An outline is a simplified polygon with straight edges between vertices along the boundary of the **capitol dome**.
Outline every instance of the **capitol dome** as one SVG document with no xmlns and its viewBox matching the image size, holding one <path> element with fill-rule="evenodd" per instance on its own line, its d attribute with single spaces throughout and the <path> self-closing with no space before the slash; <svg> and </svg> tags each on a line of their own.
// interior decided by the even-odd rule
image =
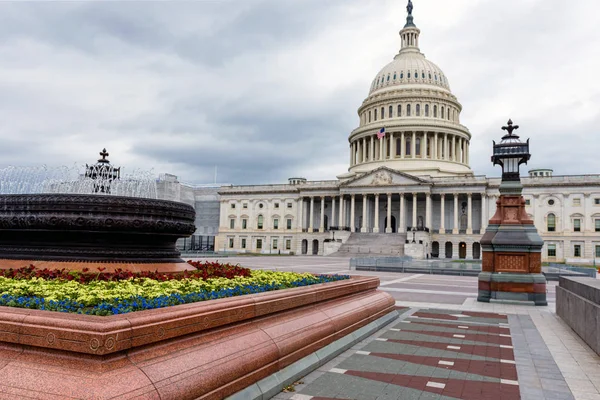
<svg viewBox="0 0 600 400">
<path fill-rule="evenodd" d="M 414 23 L 411 3 L 409 1 L 407 21 L 400 33 L 401 49 L 388 64 L 379 71 L 371 83 L 368 96 L 358 110 L 361 125 L 350 134 L 350 162 L 349 173 L 337 177 L 341 179 L 352 178 L 383 167 L 417 176 L 458 176 L 473 175 L 469 165 L 469 148 L 471 135 L 468 129 L 460 123 L 461 104 L 451 91 L 447 77 L 436 64 L 426 59 L 419 49 L 420 31 Z"/>
</svg>

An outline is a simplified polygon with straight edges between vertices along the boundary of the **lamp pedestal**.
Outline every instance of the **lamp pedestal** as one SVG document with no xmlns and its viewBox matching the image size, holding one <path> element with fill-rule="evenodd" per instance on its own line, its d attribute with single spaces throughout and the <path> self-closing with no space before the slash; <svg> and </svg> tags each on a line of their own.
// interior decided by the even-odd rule
<svg viewBox="0 0 600 400">
<path fill-rule="evenodd" d="M 518 163 L 525 163 L 529 159 L 528 146 L 518 141 L 518 137 L 511 132 L 519 127 L 512 127 L 512 121 L 509 121 L 509 126 L 502 129 L 509 130 L 509 135 L 505 136 L 502 143 L 494 146 L 494 154 L 492 161 L 503 166 L 503 178 L 500 188 L 500 197 L 496 203 L 497 207 L 495 215 L 490 219 L 489 224 L 480 242 L 482 249 L 482 270 L 478 278 L 478 302 L 487 302 L 498 300 L 532 302 L 536 305 L 547 306 L 546 291 L 546 279 L 541 270 L 541 253 L 544 242 L 539 235 L 533 221 L 528 216 L 525 209 L 525 201 L 521 194 L 522 188 L 518 172 Z M 513 161 L 517 156 L 522 160 Z"/>
</svg>

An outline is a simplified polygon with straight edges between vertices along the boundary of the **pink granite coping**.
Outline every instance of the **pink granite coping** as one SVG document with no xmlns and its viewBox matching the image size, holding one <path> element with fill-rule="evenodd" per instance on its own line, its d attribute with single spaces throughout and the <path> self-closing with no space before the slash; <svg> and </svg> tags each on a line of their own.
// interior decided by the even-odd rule
<svg viewBox="0 0 600 400">
<path fill-rule="evenodd" d="M 389 294 L 376 290 L 380 280 L 372 277 L 354 277 L 349 280 L 258 294 L 106 317 L 66 314 L 46 311 L 0 308 L 0 367 L 3 378 L 0 382 L 0 392 L 14 398 L 60 399 L 64 398 L 97 399 L 222 399 L 270 375 L 394 310 L 395 302 Z"/>
</svg>

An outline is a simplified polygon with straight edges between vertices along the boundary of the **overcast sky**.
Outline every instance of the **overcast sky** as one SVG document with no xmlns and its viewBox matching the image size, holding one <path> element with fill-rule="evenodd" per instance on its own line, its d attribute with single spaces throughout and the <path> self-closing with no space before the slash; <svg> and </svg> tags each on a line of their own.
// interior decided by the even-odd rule
<svg viewBox="0 0 600 400">
<path fill-rule="evenodd" d="M 331 179 L 348 170 L 348 134 L 358 125 L 357 109 L 367 95 L 373 77 L 400 49 L 399 30 L 405 24 L 405 0 L 207 0 L 179 2 L 100 1 L 96 2 L 0 2 L 0 168 L 11 165 L 92 163 L 105 146 L 113 163 L 128 168 L 144 168 L 178 175 L 183 182 L 212 183 L 218 165 L 218 182 L 238 184 L 279 183 L 294 175 L 316 180 Z M 531 168 L 552 167 L 556 175 L 600 173 L 600 41 L 599 0 L 413 0 L 415 23 L 421 30 L 421 51 L 444 70 L 452 89 L 464 107 L 460 121 L 472 131 L 471 165 L 475 173 L 496 176 L 501 172 L 489 162 L 492 140 L 498 139 L 509 116 L 519 126 L 522 138 L 531 138 Z"/>
</svg>

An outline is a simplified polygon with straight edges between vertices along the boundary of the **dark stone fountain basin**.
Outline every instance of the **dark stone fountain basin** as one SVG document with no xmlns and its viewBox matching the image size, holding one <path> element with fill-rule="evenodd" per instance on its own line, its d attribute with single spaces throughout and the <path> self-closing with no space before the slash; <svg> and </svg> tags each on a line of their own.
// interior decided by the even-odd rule
<svg viewBox="0 0 600 400">
<path fill-rule="evenodd" d="M 178 238 L 189 236 L 195 231 L 195 210 L 187 204 L 162 200 L 101 195 L 57 194 L 29 194 L 25 195 L 0 195 L 0 268 L 25 266 L 24 260 L 40 267 L 68 267 L 76 262 L 79 266 L 72 269 L 81 269 L 80 262 L 87 262 L 108 264 L 106 269 L 125 268 L 124 264 L 138 264 L 137 269 L 181 270 L 185 265 L 175 245 Z"/>
</svg>

